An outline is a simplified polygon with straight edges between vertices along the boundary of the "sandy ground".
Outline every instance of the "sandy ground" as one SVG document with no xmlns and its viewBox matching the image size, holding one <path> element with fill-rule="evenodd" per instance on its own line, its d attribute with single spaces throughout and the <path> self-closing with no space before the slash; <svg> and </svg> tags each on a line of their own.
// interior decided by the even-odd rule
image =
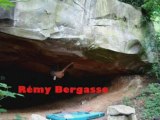
<svg viewBox="0 0 160 120">
<path fill-rule="evenodd" d="M 135 76 L 131 78 L 118 78 L 118 79 L 114 85 L 108 90 L 110 90 L 109 93 L 96 95 L 90 95 L 76 96 L 73 98 L 68 99 L 59 101 L 58 102 L 50 103 L 46 105 L 43 105 L 25 109 L 15 110 L 8 111 L 7 113 L 4 113 L 0 115 L 0 120 L 15 120 L 15 115 L 20 115 L 28 120 L 30 120 L 30 116 L 33 114 L 38 114 L 44 116 L 47 114 L 58 112 L 64 112 L 83 111 L 101 111 L 106 113 L 107 109 L 107 106 L 111 105 L 116 102 L 121 100 L 125 97 L 132 97 L 136 95 L 137 91 L 139 91 L 140 88 L 142 88 L 142 83 L 143 79 L 142 78 L 138 76 Z M 96 120 L 106 120 L 106 115 L 105 117 Z"/>
</svg>

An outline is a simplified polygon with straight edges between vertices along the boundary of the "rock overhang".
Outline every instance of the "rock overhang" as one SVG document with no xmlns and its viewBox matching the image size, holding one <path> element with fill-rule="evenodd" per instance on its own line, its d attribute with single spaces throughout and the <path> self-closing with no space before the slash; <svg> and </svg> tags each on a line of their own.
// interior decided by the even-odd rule
<svg viewBox="0 0 160 120">
<path fill-rule="evenodd" d="M 33 64 L 38 70 L 38 66 L 42 66 L 45 72 L 49 70 L 49 66 L 53 64 L 66 64 L 73 61 L 77 63 L 77 69 L 96 73 L 110 73 L 114 73 L 123 72 L 136 71 L 142 67 L 145 66 L 145 62 L 142 61 L 142 49 L 141 43 L 145 38 L 141 24 L 142 14 L 140 10 L 137 10 L 133 7 L 127 4 L 125 4 L 116 0 L 71 0 L 73 1 L 67 0 L 63 1 L 57 0 L 53 1 L 49 0 L 45 2 L 42 0 L 32 0 L 24 2 L 17 2 L 15 8 L 8 13 L 4 12 L 1 16 L 0 30 L 1 32 L 1 38 L 0 42 L 6 45 L 1 51 L 1 54 L 4 58 L 0 61 L 5 61 L 4 57 L 9 50 L 15 55 L 9 55 L 10 58 L 18 61 L 25 58 L 27 63 L 30 68 Z M 11 20 L 10 24 L 6 23 L 6 18 Z M 19 64 L 26 66 L 23 62 L 17 62 Z M 12 46 L 7 50 L 7 46 Z M 42 59 L 36 59 L 37 56 Z M 104 68 L 98 70 L 97 68 Z"/>
</svg>

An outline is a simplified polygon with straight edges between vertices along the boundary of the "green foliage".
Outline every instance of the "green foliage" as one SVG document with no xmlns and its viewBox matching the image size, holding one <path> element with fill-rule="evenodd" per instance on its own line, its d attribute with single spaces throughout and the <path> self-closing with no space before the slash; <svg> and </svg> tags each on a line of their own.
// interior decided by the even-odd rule
<svg viewBox="0 0 160 120">
<path fill-rule="evenodd" d="M 151 16 L 152 20 L 156 20 L 156 17 L 159 17 L 160 11 L 160 0 L 145 0 L 145 2 L 143 6 L 142 6 L 149 14 Z"/>
<path fill-rule="evenodd" d="M 0 0 L 0 7 L 1 7 L 6 10 L 8 10 L 12 7 L 14 7 L 14 3 L 10 2 L 10 0 Z"/>
<path fill-rule="evenodd" d="M 160 68 L 160 67 L 158 63 L 153 63 L 152 67 L 152 71 L 151 71 L 153 75 L 155 75 L 158 80 L 160 77 L 160 70 L 159 72 Z"/>
<path fill-rule="evenodd" d="M 156 33 L 158 34 L 156 34 L 149 38 L 151 39 L 146 41 L 146 46 L 150 48 L 151 48 L 151 50 L 154 54 L 154 64 L 153 62 L 151 71 L 152 75 L 153 75 L 158 79 L 160 79 L 160 37 L 159 39 L 160 34 Z"/>
<path fill-rule="evenodd" d="M 145 10 L 146 11 L 148 16 L 147 17 L 153 22 L 155 30 L 155 33 L 152 35 L 151 36 L 149 40 L 146 40 L 146 43 L 145 43 L 147 47 L 151 48 L 151 50 L 154 54 L 155 61 L 154 62 L 152 66 L 152 73 L 157 77 L 155 78 L 160 79 L 160 0 L 144 0 L 144 4 L 142 6 L 143 10 L 144 8 Z"/>
<path fill-rule="evenodd" d="M 149 86 L 144 89 L 141 94 L 140 99 L 143 100 L 144 100 L 144 106 L 142 112 L 142 119 L 145 120 L 150 120 L 154 118 L 155 117 L 156 117 L 160 116 L 160 101 L 159 103 L 160 97 L 160 84 L 154 83 L 153 84 L 149 84 Z"/>
<path fill-rule="evenodd" d="M 119 0 L 119 1 L 127 3 L 132 5 L 136 7 L 140 7 L 144 4 L 144 0 Z"/>
<path fill-rule="evenodd" d="M 11 87 L 4 83 L 0 83 L 0 100 L 2 100 L 7 97 L 16 98 L 16 96 L 24 96 L 20 94 L 19 94 L 9 91 L 9 87 L 10 89 Z M 1 107 L 0 105 L 0 114 L 2 112 L 6 112 L 6 110 L 2 108 Z"/>
<path fill-rule="evenodd" d="M 0 108 L 0 113 L 7 112 L 7 110 L 2 108 Z M 1 107 L 1 106 L 0 105 L 0 107 Z"/>
<path fill-rule="evenodd" d="M 151 83 L 153 84 L 150 84 L 144 89 L 140 92 L 140 95 L 133 99 L 131 99 L 127 97 L 124 98 L 122 102 L 126 105 L 129 106 L 136 108 L 136 112 L 140 114 L 138 115 L 140 120 L 152 120 L 154 118 L 160 117 L 160 101 L 159 103 L 160 97 L 160 84 L 156 83 Z"/>
</svg>

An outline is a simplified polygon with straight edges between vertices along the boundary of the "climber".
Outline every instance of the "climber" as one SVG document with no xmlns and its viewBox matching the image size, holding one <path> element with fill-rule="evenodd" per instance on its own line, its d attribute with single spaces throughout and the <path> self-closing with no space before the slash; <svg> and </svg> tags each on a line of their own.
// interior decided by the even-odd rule
<svg viewBox="0 0 160 120">
<path fill-rule="evenodd" d="M 73 62 L 69 64 L 61 70 L 59 71 L 51 71 L 50 73 L 52 77 L 53 75 L 53 80 L 57 80 L 55 79 L 58 78 L 60 79 L 64 77 L 65 72 L 68 68 L 74 64 Z"/>
</svg>

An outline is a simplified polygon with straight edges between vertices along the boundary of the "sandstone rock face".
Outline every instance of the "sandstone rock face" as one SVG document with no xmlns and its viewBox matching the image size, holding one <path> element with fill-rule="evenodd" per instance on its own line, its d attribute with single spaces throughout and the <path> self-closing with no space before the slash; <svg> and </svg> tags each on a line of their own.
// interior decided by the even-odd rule
<svg viewBox="0 0 160 120">
<path fill-rule="evenodd" d="M 44 2 L 43 0 L 30 0 L 26 2 L 17 2 L 14 12 L 9 13 L 14 14 L 14 18 L 12 17 L 13 15 L 9 15 L 14 22 L 14 25 L 11 27 L 1 27 L 0 30 L 1 31 L 16 35 L 17 36 L 34 39 L 44 40 L 48 38 L 58 39 L 79 39 L 76 43 L 77 45 L 81 44 L 89 46 L 96 47 L 113 50 L 118 52 L 134 54 L 139 52 L 141 46 L 139 41 L 143 40 L 143 36 L 141 26 L 141 22 L 142 16 L 141 12 L 129 5 L 122 3 L 117 0 L 64 0 L 66 1 L 60 0 L 49 0 Z"/>
<path fill-rule="evenodd" d="M 129 72 L 136 72 L 142 69 L 145 64 L 142 60 L 143 56 L 140 54 L 142 50 L 141 42 L 145 39 L 144 33 L 141 24 L 142 15 L 141 11 L 136 9 L 130 5 L 120 2 L 117 0 L 46 0 L 48 1 L 40 0 L 30 0 L 23 2 L 17 2 L 15 8 L 8 12 L 1 9 L 0 16 L 0 36 L 0 47 L 0 63 L 3 64 L 8 62 L 13 63 L 17 63 L 22 66 L 41 72 L 47 72 L 52 64 L 64 65 L 70 62 L 75 62 L 74 70 L 70 71 L 85 71 L 100 74 L 107 74 Z"/>
</svg>

